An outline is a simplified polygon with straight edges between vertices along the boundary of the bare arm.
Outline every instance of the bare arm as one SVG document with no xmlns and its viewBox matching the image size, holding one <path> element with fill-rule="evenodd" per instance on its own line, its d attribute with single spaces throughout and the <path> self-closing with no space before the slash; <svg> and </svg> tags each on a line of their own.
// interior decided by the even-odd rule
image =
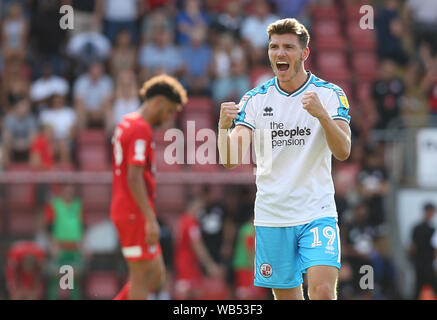
<svg viewBox="0 0 437 320">
<path fill-rule="evenodd" d="M 220 269 L 219 267 L 212 258 L 209 253 L 204 244 L 202 240 L 200 240 L 192 242 L 192 247 L 197 257 L 201 263 L 205 268 L 210 276 L 216 276 L 220 275 Z"/>
<path fill-rule="evenodd" d="M 318 119 L 323 129 L 329 147 L 335 158 L 341 161 L 345 160 L 349 157 L 351 148 L 351 133 L 349 125 L 346 121 L 332 119 L 326 108 L 322 104 L 316 92 L 306 92 L 302 100 L 303 108 L 309 112 L 310 114 Z"/>
<path fill-rule="evenodd" d="M 327 142 L 330 149 L 336 159 L 342 161 L 346 160 L 349 157 L 351 148 L 351 133 L 350 128 L 348 123 L 342 120 L 334 120 L 328 115 L 327 117 L 319 120 L 321 124 L 324 131 Z"/>
<path fill-rule="evenodd" d="M 147 190 L 143 178 L 142 174 L 144 170 L 142 166 L 132 165 L 128 165 L 128 172 L 127 176 L 129 188 L 131 193 L 141 212 L 146 219 L 146 242 L 151 245 L 158 243 L 159 239 L 159 226 L 156 219 L 155 214 L 147 199 Z"/>
</svg>

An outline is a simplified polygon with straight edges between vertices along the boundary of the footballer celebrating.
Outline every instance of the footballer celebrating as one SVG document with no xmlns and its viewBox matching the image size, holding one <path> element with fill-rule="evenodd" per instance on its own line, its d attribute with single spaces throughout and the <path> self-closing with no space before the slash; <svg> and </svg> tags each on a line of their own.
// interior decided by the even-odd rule
<svg viewBox="0 0 437 320">
<path fill-rule="evenodd" d="M 145 82 L 140 92 L 142 104 L 138 110 L 125 116 L 116 127 L 112 140 L 113 148 L 113 181 L 111 211 L 111 218 L 117 230 L 121 244 L 122 253 L 127 262 L 129 271 L 129 281 L 114 300 L 134 300 L 147 299 L 149 292 L 156 290 L 163 283 L 165 272 L 159 241 L 159 226 L 155 214 L 155 183 L 153 174 L 154 162 L 153 127 L 163 125 L 187 101 L 187 93 L 180 83 L 175 79 L 166 75 L 158 75 Z"/>
<path fill-rule="evenodd" d="M 288 18 L 277 21 L 268 26 L 267 31 L 269 37 L 268 54 L 275 77 L 244 95 L 238 105 L 233 102 L 222 102 L 220 111 L 218 145 L 221 163 L 227 168 L 233 168 L 241 163 L 249 149 L 250 141 L 254 141 L 258 167 L 261 162 L 270 163 L 271 171 L 256 176 L 257 191 L 255 204 L 254 223 L 256 230 L 255 267 L 254 286 L 272 288 L 275 299 L 303 299 L 302 281 L 304 272 L 308 278 L 308 294 L 311 299 L 337 299 L 336 288 L 341 255 L 339 233 L 331 168 L 332 155 L 340 161 L 346 160 L 350 155 L 351 141 L 349 107 L 346 96 L 342 89 L 317 77 L 304 69 L 304 62 L 309 56 L 309 34 L 305 27 L 295 19 Z M 269 161 L 260 158 L 261 150 L 271 150 Z M 268 132 L 268 139 L 257 139 Z"/>
</svg>

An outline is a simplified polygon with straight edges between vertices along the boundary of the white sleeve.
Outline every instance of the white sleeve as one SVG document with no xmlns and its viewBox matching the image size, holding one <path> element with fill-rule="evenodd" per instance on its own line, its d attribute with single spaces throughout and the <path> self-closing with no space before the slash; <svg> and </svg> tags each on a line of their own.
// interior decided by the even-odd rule
<svg viewBox="0 0 437 320">
<path fill-rule="evenodd" d="M 234 121 L 235 125 L 242 125 L 247 127 L 253 130 L 255 129 L 255 116 L 256 114 L 254 109 L 254 105 L 253 98 L 251 95 L 247 94 L 245 95 L 244 95 L 240 101 L 239 105 L 239 110 L 240 110 L 237 117 Z"/>
<path fill-rule="evenodd" d="M 338 120 L 336 119 L 347 121 L 345 122 L 350 123 L 349 107 L 349 104 L 346 95 L 342 89 L 338 87 L 335 87 L 328 101 L 328 104 L 324 107 L 326 107 L 329 113 L 334 120 Z"/>
</svg>

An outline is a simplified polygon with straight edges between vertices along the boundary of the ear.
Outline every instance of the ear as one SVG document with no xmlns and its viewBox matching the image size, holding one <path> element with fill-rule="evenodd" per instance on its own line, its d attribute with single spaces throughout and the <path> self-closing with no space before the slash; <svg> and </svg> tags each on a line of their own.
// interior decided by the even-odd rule
<svg viewBox="0 0 437 320">
<path fill-rule="evenodd" d="M 306 60 L 308 57 L 310 53 L 310 51 L 309 47 L 306 47 L 303 51 L 303 61 L 307 61 Z"/>
</svg>

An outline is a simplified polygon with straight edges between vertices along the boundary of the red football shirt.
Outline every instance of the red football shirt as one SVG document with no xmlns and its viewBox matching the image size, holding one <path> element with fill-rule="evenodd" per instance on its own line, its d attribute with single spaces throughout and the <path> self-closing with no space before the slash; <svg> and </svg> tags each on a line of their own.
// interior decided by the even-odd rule
<svg viewBox="0 0 437 320">
<path fill-rule="evenodd" d="M 111 212 L 111 218 L 114 220 L 121 220 L 128 219 L 131 214 L 143 216 L 130 191 L 127 178 L 128 165 L 138 165 L 144 167 L 143 176 L 147 192 L 147 196 L 151 207 L 155 210 L 154 203 L 156 196 L 156 186 L 153 173 L 154 169 L 154 161 L 153 132 L 151 126 L 136 112 L 125 115 L 116 128 L 112 140 L 113 149 L 112 162 L 113 178 Z"/>
<path fill-rule="evenodd" d="M 188 214 L 184 214 L 179 221 L 179 238 L 177 242 L 175 253 L 175 263 L 176 279 L 198 279 L 202 274 L 197 257 L 192 247 L 192 243 L 200 240 L 201 234 L 197 219 Z"/>
</svg>

